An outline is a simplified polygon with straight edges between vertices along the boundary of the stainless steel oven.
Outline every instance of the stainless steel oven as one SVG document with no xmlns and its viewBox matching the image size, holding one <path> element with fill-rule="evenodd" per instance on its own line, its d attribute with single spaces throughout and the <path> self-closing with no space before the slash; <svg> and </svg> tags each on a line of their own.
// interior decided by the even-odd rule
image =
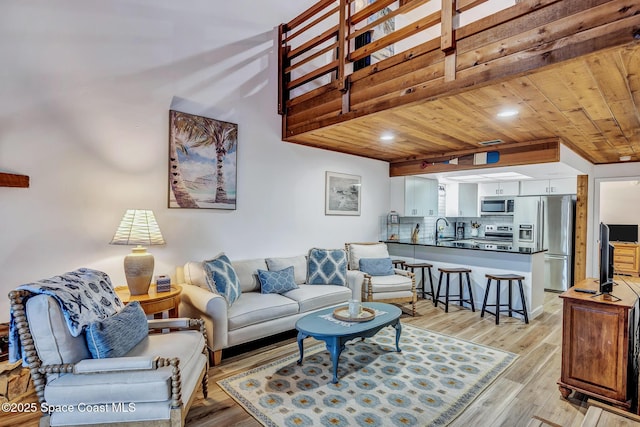
<svg viewBox="0 0 640 427">
<path fill-rule="evenodd" d="M 483 197 L 480 201 L 480 213 L 485 216 L 492 215 L 513 215 L 515 210 L 515 198 L 493 197 Z"/>
</svg>

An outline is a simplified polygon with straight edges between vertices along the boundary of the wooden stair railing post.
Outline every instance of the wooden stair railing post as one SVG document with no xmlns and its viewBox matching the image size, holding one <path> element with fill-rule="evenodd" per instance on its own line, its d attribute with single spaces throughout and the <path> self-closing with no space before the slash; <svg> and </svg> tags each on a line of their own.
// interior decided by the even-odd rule
<svg viewBox="0 0 640 427">
<path fill-rule="evenodd" d="M 287 30 L 285 24 L 280 24 L 278 27 L 278 84 L 278 113 L 281 115 L 286 115 L 286 102 L 289 97 L 289 91 L 287 88 L 287 84 L 290 80 L 290 75 L 286 70 L 289 65 L 288 54 L 290 48 L 284 41 L 284 37 Z"/>
<path fill-rule="evenodd" d="M 338 61 L 337 76 L 339 90 L 344 92 L 346 89 L 345 62 L 349 49 L 348 34 L 349 30 L 347 27 L 348 23 L 346 14 L 347 10 L 347 0 L 340 0 L 339 12 L 338 35 L 338 41 L 336 51 Z"/>
<path fill-rule="evenodd" d="M 453 20 L 456 10 L 454 6 L 455 0 L 442 0 L 441 15 L 441 50 L 445 53 L 444 70 L 444 81 L 451 81 L 455 80 L 456 74 L 456 47 L 455 32 L 453 26 Z"/>
</svg>

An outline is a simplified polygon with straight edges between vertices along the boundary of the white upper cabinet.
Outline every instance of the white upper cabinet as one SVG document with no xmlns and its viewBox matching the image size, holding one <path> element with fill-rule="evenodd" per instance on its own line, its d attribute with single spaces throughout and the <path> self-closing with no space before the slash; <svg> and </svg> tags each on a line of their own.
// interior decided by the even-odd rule
<svg viewBox="0 0 640 427">
<path fill-rule="evenodd" d="M 520 189 L 519 181 L 503 181 L 505 182 L 483 183 L 478 184 L 478 192 L 480 197 L 489 196 L 515 196 L 519 195 Z"/>
<path fill-rule="evenodd" d="M 521 181 L 520 190 L 520 195 L 535 195 L 576 194 L 577 190 L 577 177 L 572 177 L 570 178 L 566 178 L 546 180 L 541 180 Z"/>
<path fill-rule="evenodd" d="M 415 177 L 391 177 L 390 193 L 390 210 L 395 210 L 401 216 L 413 216 L 417 217 L 436 216 L 438 212 L 438 184 L 437 180 Z"/>
<path fill-rule="evenodd" d="M 478 184 L 466 183 L 449 183 L 446 187 L 446 217 L 478 217 Z"/>
</svg>

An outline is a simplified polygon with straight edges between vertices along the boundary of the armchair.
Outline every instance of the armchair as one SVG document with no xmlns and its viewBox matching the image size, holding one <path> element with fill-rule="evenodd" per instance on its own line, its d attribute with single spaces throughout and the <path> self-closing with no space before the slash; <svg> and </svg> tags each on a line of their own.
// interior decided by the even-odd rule
<svg viewBox="0 0 640 427">
<path fill-rule="evenodd" d="M 411 314 L 415 317 L 417 297 L 414 273 L 392 267 L 386 244 L 377 242 L 359 242 L 357 243 L 346 243 L 345 247 L 348 259 L 347 263 L 349 270 L 360 270 L 364 275 L 364 280 L 362 286 L 362 301 L 375 301 L 399 304 L 411 303 Z M 382 269 L 376 268 L 371 268 L 371 262 L 384 266 Z M 360 260 L 370 261 L 364 263 Z"/>
<path fill-rule="evenodd" d="M 207 376 L 208 358 L 206 354 L 204 323 L 198 319 L 168 319 L 148 320 L 149 333 L 122 357 L 93 359 L 84 333 L 77 336 L 71 334 L 59 303 L 54 297 L 44 294 L 34 294 L 27 290 L 13 290 L 9 294 L 12 315 L 22 347 L 23 361 L 30 369 L 42 413 L 39 426 L 115 424 L 133 426 L 182 426 L 189 408 L 193 401 L 200 381 L 204 397 L 207 398 Z"/>
</svg>

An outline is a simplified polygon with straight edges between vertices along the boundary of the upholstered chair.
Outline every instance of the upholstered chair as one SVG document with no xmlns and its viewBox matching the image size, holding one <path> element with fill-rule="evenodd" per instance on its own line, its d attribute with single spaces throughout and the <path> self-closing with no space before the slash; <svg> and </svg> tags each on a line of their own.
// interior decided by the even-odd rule
<svg viewBox="0 0 640 427">
<path fill-rule="evenodd" d="M 398 304 L 411 304 L 411 314 L 415 317 L 417 296 L 414 273 L 405 270 L 394 268 L 385 243 L 374 242 L 345 243 L 348 260 L 348 269 L 353 270 L 360 270 L 364 275 L 364 280 L 362 286 L 362 301 L 374 301 Z"/>
<path fill-rule="evenodd" d="M 19 338 L 22 358 L 30 369 L 42 413 L 40 426 L 79 425 L 182 426 L 200 383 L 206 399 L 208 362 L 203 322 L 198 319 L 168 319 L 148 320 L 137 302 L 126 306 L 116 313 L 95 323 L 96 335 L 110 330 L 117 335 L 139 329 L 141 338 L 122 356 L 115 347 L 115 357 L 109 357 L 108 343 L 116 343 L 112 337 L 91 348 L 87 342 L 97 338 L 85 331 L 76 337 L 72 335 L 58 300 L 52 296 L 20 289 L 9 293 L 13 321 Z M 94 358 L 96 351 L 106 354 L 107 358 Z M 114 328 L 110 327 L 114 318 L 122 321 Z"/>
</svg>

